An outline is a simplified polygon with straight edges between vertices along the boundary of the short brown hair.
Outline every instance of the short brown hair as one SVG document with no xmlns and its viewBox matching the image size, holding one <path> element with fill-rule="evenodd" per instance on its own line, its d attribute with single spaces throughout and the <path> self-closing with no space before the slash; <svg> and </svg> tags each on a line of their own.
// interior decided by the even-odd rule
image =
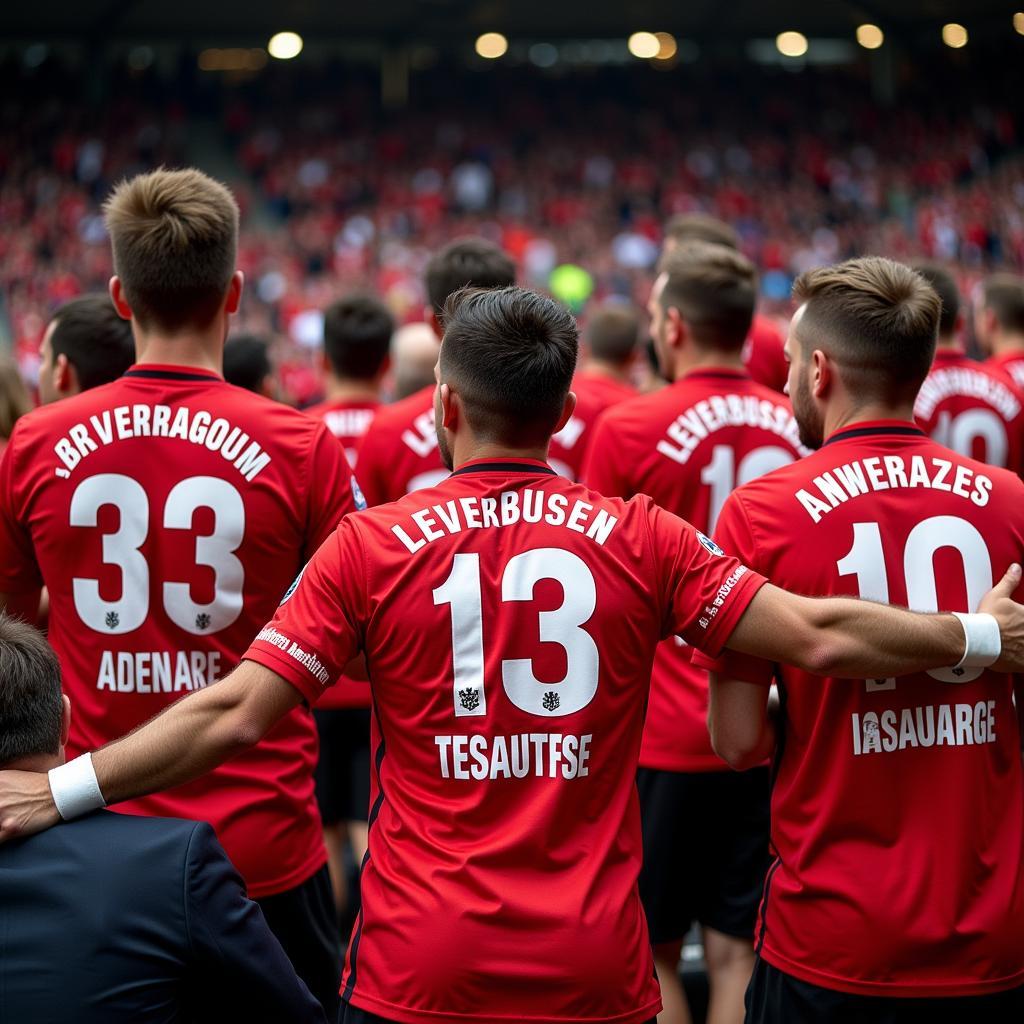
<svg viewBox="0 0 1024 1024">
<path fill-rule="evenodd" d="M 726 222 L 710 215 L 702 213 L 689 213 L 674 216 L 667 223 L 664 230 L 665 237 L 678 244 L 696 241 L 721 245 L 737 250 L 741 247 L 738 233 Z"/>
<path fill-rule="evenodd" d="M 922 277 L 907 266 L 882 257 L 865 257 L 803 273 L 794 282 L 793 295 L 806 308 L 795 332 L 805 352 L 819 347 L 837 362 L 846 387 L 857 394 L 885 401 L 904 399 L 917 393 L 932 364 L 942 303 L 937 293 Z"/>
<path fill-rule="evenodd" d="M 60 307 L 54 316 L 54 328 L 50 342 L 54 360 L 62 353 L 76 371 L 80 388 L 84 391 L 118 379 L 135 361 L 135 346 L 130 324 L 118 315 L 107 293 L 95 293 L 76 297 Z"/>
<path fill-rule="evenodd" d="M 757 273 L 752 263 L 736 250 L 720 245 L 697 241 L 689 241 L 682 244 L 663 258 L 661 270 L 668 277 L 659 300 L 664 309 L 676 308 L 693 333 L 695 341 L 704 348 L 732 351 L 742 347 L 750 329 L 757 297 Z"/>
<path fill-rule="evenodd" d="M 24 758 L 57 753 L 60 747 L 63 710 L 60 666 L 56 654 L 39 631 L 26 623 L 0 612 L 0 768 Z"/>
<path fill-rule="evenodd" d="M 438 360 L 441 382 L 449 383 L 460 396 L 467 418 L 476 433 L 487 440 L 521 446 L 548 441 L 562 412 L 576 366 L 578 350 L 578 334 L 575 319 L 566 308 L 547 296 L 517 287 L 494 289 L 463 289 L 450 297 L 444 311 L 445 331 Z"/>
<path fill-rule="evenodd" d="M 914 265 L 913 269 L 929 283 L 939 296 L 942 306 L 939 322 L 939 335 L 943 338 L 950 338 L 954 334 L 960 309 L 960 295 L 953 275 L 940 264 L 932 262 L 921 262 Z"/>
<path fill-rule="evenodd" d="M 619 366 L 626 363 L 633 357 L 639 339 L 640 323 L 638 314 L 631 306 L 620 304 L 609 304 L 600 307 L 592 313 L 588 319 L 585 334 L 591 356 Z"/>
<path fill-rule="evenodd" d="M 513 259 L 498 246 L 484 238 L 468 237 L 453 241 L 431 257 L 425 271 L 425 283 L 429 301 L 435 314 L 440 316 L 449 297 L 464 287 L 481 288 L 497 288 L 515 285 L 516 268 Z"/>
<path fill-rule="evenodd" d="M 111 238 L 115 269 L 135 318 L 145 327 L 153 326 L 173 330 L 188 326 L 206 326 L 216 315 L 234 273 L 238 239 L 239 209 L 229 189 L 196 169 L 174 170 L 161 169 L 120 182 L 104 205 L 106 225 Z"/>
<path fill-rule="evenodd" d="M 1016 334 L 1024 334 L 1024 278 L 1005 272 L 992 275 L 984 280 L 982 287 L 982 295 L 985 308 L 992 311 L 1001 329 Z"/>
</svg>

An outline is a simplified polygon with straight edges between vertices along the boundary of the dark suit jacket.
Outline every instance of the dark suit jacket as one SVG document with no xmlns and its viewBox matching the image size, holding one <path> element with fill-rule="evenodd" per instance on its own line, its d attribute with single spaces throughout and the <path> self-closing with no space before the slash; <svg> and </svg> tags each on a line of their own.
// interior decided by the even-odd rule
<svg viewBox="0 0 1024 1024">
<path fill-rule="evenodd" d="M 102 811 L 0 847 L 0 1021 L 7 1024 L 184 1024 L 199 1021 L 322 1024 L 324 1013 L 299 979 L 256 904 L 246 898 L 242 882 L 208 824 L 182 820 L 138 817 Z"/>
</svg>

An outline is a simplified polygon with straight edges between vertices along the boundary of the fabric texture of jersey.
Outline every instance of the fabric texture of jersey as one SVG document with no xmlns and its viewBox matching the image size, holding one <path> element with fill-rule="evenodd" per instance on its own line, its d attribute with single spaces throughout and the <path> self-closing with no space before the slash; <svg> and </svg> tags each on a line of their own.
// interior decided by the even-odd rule
<svg viewBox="0 0 1024 1024">
<path fill-rule="evenodd" d="M 379 401 L 362 399 L 328 401 L 306 408 L 305 413 L 323 421 L 331 432 L 341 443 L 351 466 L 355 466 L 358 447 L 380 406 Z M 317 706 L 321 709 L 336 710 L 351 708 L 367 709 L 370 705 L 370 693 L 368 685 L 365 681 L 351 679 L 343 675 L 324 695 Z"/>
<path fill-rule="evenodd" d="M 635 1024 L 656 1014 L 661 1003 L 637 883 L 642 848 L 635 774 L 651 660 L 658 639 L 676 632 L 716 654 L 764 580 L 647 498 L 609 499 L 559 477 L 543 462 L 468 463 L 439 486 L 347 519 L 310 562 L 297 588 L 245 654 L 282 675 L 313 701 L 358 649 L 365 650 L 375 700 L 369 850 L 361 879 L 362 911 L 350 944 L 342 995 L 353 1005 L 405 1024 L 602 1021 Z"/>
<path fill-rule="evenodd" d="M 643 493 L 710 536 L 723 502 L 738 482 L 743 482 L 800 457 L 798 428 L 786 399 L 734 369 L 696 370 L 659 391 L 617 405 L 600 418 L 582 475 L 585 483 L 600 493 L 625 497 Z M 672 771 L 729 770 L 712 749 L 707 728 L 708 673 L 691 665 L 689 649 L 674 636 L 661 644 L 655 659 L 640 762 L 643 767 Z"/>
<path fill-rule="evenodd" d="M 777 676 L 782 707 L 770 822 L 775 860 L 767 876 L 756 941 L 761 957 L 785 973 L 822 987 L 863 995 L 922 997 L 984 995 L 1024 983 L 1024 825 L 1020 735 L 1012 697 L 1012 677 L 978 669 L 949 669 L 891 680 L 819 679 L 794 669 L 731 655 L 713 662 L 698 653 L 694 659 L 727 675 L 766 685 Z M 854 426 L 834 434 L 819 452 L 739 489 L 726 504 L 718 523 L 717 538 L 780 586 L 803 594 L 859 596 L 922 610 L 971 611 L 1010 564 L 1024 559 L 1024 483 L 1008 472 L 960 456 L 936 444 L 908 423 L 881 422 Z"/>
<path fill-rule="evenodd" d="M 915 406 L 915 417 L 919 425 L 932 439 L 964 456 L 1020 473 L 1024 468 L 1024 396 L 1006 372 L 970 359 L 961 350 L 937 349 L 933 366 L 920 391 Z"/>
<path fill-rule="evenodd" d="M 992 356 L 984 364 L 1009 375 L 1019 389 L 1024 390 L 1024 350 L 1011 350 L 1000 354 Z"/>
<path fill-rule="evenodd" d="M 354 506 L 351 474 L 339 445 L 322 424 L 291 409 L 228 384 L 210 372 L 148 365 L 135 367 L 117 381 L 31 413 L 19 421 L 0 465 L 0 590 L 9 593 L 46 584 L 50 596 L 49 640 L 60 657 L 66 690 L 73 703 L 69 756 L 96 748 L 127 733 L 188 692 L 214 682 L 232 669 L 308 558 Z M 117 806 L 120 810 L 209 821 L 256 898 L 298 885 L 324 864 L 325 856 L 312 783 L 318 741 L 310 712 L 299 707 L 254 747 L 192 784 Z"/>
</svg>

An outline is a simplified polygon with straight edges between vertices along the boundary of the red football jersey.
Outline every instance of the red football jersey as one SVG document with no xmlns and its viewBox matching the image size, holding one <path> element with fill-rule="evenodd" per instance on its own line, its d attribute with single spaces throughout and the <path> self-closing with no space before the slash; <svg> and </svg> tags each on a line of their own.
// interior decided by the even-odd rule
<svg viewBox="0 0 1024 1024">
<path fill-rule="evenodd" d="M 767 876 L 756 939 L 761 956 L 780 970 L 819 986 L 862 995 L 921 997 L 981 995 L 1024 984 L 1024 809 L 1019 728 L 1012 697 L 1012 677 L 978 669 L 948 669 L 896 679 L 820 679 L 788 667 L 728 656 L 714 663 L 697 653 L 694 661 L 767 685 L 776 674 L 782 698 L 771 815 L 774 862 Z M 739 489 L 726 504 L 719 521 L 718 538 L 778 585 L 801 593 L 858 596 L 924 611 L 971 611 L 1011 562 L 1024 560 L 1024 486 L 1016 476 L 947 451 L 908 423 L 861 423 L 834 434 L 819 452 Z"/>
<path fill-rule="evenodd" d="M 375 753 L 369 845 L 361 882 L 362 908 L 350 946 L 342 994 L 357 1007 L 408 1024 L 592 1021 L 637 1024 L 658 1012 L 660 1000 L 637 882 L 642 848 L 635 774 L 651 661 L 658 638 L 677 632 L 713 653 L 719 651 L 763 580 L 648 498 L 610 499 L 560 477 L 542 462 L 469 462 L 438 486 L 347 519 L 307 566 L 295 590 L 245 655 L 281 674 L 313 702 L 358 649 L 365 650 L 374 697 L 372 740 Z"/>
<path fill-rule="evenodd" d="M 600 418 L 583 472 L 583 481 L 599 493 L 627 497 L 645 493 L 662 506 L 710 535 L 723 503 L 735 486 L 796 459 L 804 452 L 798 441 L 798 427 L 785 397 L 752 381 L 742 372 L 727 369 L 698 369 L 659 391 L 620 404 Z M 643 767 L 674 771 L 729 770 L 711 748 L 707 725 L 708 673 L 691 665 L 689 649 L 675 636 L 660 645 L 655 659 L 640 759 Z"/>
<path fill-rule="evenodd" d="M 789 367 L 784 355 L 785 338 L 777 326 L 768 318 L 755 314 L 743 353 L 744 362 L 748 373 L 753 380 L 779 393 L 783 393 L 787 382 Z"/>
<path fill-rule="evenodd" d="M 327 401 L 305 408 L 304 413 L 324 421 L 330 431 L 342 444 L 350 463 L 354 468 L 358 446 L 370 425 L 380 405 L 379 400 L 343 400 Z"/>
<path fill-rule="evenodd" d="M 340 446 L 322 424 L 287 407 L 225 383 L 218 375 L 198 370 L 142 364 L 110 384 L 35 411 L 19 421 L 0 465 L 0 591 L 12 593 L 46 584 L 50 597 L 49 640 L 60 657 L 66 691 L 73 705 L 69 754 L 79 754 L 122 736 L 188 692 L 226 676 L 276 606 L 298 570 L 354 506 L 351 475 Z M 318 744 L 311 714 L 300 707 L 274 728 L 260 744 L 190 785 L 117 806 L 119 810 L 209 821 L 256 898 L 291 888 L 317 871 L 326 860 L 312 782 Z"/>
<path fill-rule="evenodd" d="M 937 349 L 933 366 L 920 391 L 915 407 L 915 418 L 923 430 L 936 441 L 964 456 L 1017 472 L 1024 470 L 1024 396 L 1005 373 L 970 359 L 962 352 L 950 349 Z"/>
<path fill-rule="evenodd" d="M 1009 375 L 1019 389 L 1024 390 L 1024 351 L 1018 350 L 1013 350 L 989 357 L 985 365 Z"/>
<path fill-rule="evenodd" d="M 327 401 L 304 409 L 306 413 L 324 421 L 331 433 L 342 443 L 350 465 L 355 466 L 358 447 L 380 406 L 380 402 L 364 400 Z M 323 696 L 316 706 L 320 709 L 331 710 L 370 707 L 370 689 L 365 681 L 353 680 L 343 675 Z"/>
</svg>

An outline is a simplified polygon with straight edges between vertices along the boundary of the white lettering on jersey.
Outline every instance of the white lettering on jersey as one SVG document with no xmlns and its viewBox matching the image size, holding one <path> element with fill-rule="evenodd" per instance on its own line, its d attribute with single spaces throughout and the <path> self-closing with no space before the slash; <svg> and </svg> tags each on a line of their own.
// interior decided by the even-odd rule
<svg viewBox="0 0 1024 1024">
<path fill-rule="evenodd" d="M 438 446 L 433 410 L 429 410 L 418 416 L 413 423 L 413 429 L 406 429 L 401 436 L 402 441 L 416 454 L 422 458 L 429 456 Z"/>
<path fill-rule="evenodd" d="M 933 370 L 921 387 L 915 407 L 915 415 L 925 420 L 931 419 L 940 401 L 952 396 L 962 396 L 978 399 L 996 410 L 1004 420 L 1009 421 L 1017 417 L 1022 409 L 1018 399 L 1008 387 L 998 379 L 978 370 L 968 367 L 947 367 Z"/>
<path fill-rule="evenodd" d="M 188 407 L 178 407 L 172 419 L 170 406 L 137 404 L 133 406 L 120 406 L 89 417 L 89 423 L 74 424 L 54 446 L 54 451 L 63 466 L 55 471 L 64 478 L 92 453 L 117 441 L 138 437 L 176 438 L 220 454 L 250 483 L 271 461 L 271 456 L 247 433 L 222 418 L 213 418 L 210 413 L 201 410 L 193 414 Z"/>
<path fill-rule="evenodd" d="M 278 648 L 309 671 L 323 686 L 327 686 L 331 681 L 331 676 L 324 664 L 314 652 L 305 650 L 295 641 L 268 625 L 256 635 L 256 641 L 268 643 Z"/>
<path fill-rule="evenodd" d="M 470 780 L 520 779 L 528 776 L 569 779 L 588 777 L 592 733 L 580 736 L 556 733 L 523 733 L 509 736 L 497 735 L 492 738 L 481 734 L 469 735 L 438 735 L 433 739 L 438 749 L 441 777 L 445 779 Z"/>
<path fill-rule="evenodd" d="M 815 491 L 801 488 L 794 496 L 815 523 L 841 504 L 866 493 L 894 488 L 926 488 L 948 492 L 967 500 L 979 507 L 985 507 L 988 503 L 993 484 L 990 478 L 962 465 L 954 466 L 951 461 L 934 457 L 927 460 L 921 455 L 888 455 L 876 456 L 839 466 L 814 478 Z"/>
<path fill-rule="evenodd" d="M 965 703 L 919 706 L 914 708 L 888 709 L 881 712 L 852 713 L 851 718 L 853 754 L 859 756 L 875 753 L 889 753 L 913 747 L 956 746 L 991 744 L 996 742 L 995 701 L 980 701 L 973 705 Z"/>
<path fill-rule="evenodd" d="M 203 688 L 217 681 L 220 676 L 220 651 L 169 651 L 137 652 L 107 650 L 102 652 L 96 685 L 97 689 L 123 693 L 179 693 Z"/>
</svg>

